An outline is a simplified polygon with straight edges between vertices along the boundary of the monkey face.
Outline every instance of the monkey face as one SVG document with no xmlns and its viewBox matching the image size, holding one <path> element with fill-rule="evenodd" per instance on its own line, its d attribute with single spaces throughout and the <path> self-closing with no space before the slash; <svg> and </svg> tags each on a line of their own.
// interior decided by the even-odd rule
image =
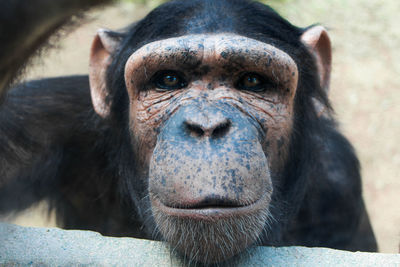
<svg viewBox="0 0 400 267">
<path fill-rule="evenodd" d="M 166 240 L 189 258 L 209 262 L 216 262 L 235 255 L 256 241 L 269 219 L 269 205 L 273 191 L 271 176 L 283 166 L 287 153 L 292 124 L 293 101 L 297 83 L 297 68 L 293 60 L 284 52 L 270 45 L 237 35 L 220 34 L 216 35 L 190 35 L 150 43 L 137 50 L 128 60 L 125 70 L 125 79 L 130 101 L 130 125 L 133 141 L 142 157 L 140 163 L 149 178 L 149 193 L 153 214 L 158 229 Z"/>
</svg>

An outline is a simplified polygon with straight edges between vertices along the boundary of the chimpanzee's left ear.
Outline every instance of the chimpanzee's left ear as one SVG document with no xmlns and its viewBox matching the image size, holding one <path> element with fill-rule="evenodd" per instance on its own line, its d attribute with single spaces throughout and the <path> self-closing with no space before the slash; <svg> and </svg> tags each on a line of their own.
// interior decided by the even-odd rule
<svg viewBox="0 0 400 267">
<path fill-rule="evenodd" d="M 315 56 L 317 64 L 320 80 L 320 84 L 322 88 L 328 91 L 329 87 L 331 68 L 332 57 L 331 52 L 331 44 L 329 36 L 325 28 L 321 26 L 313 26 L 305 31 L 301 36 L 301 40 L 309 49 L 311 53 Z"/>
<path fill-rule="evenodd" d="M 108 116 L 110 112 L 110 104 L 106 100 L 108 93 L 106 86 L 106 75 L 107 69 L 111 63 L 112 59 L 112 56 L 118 48 L 122 39 L 122 35 L 118 33 L 103 29 L 99 29 L 93 41 L 90 54 L 89 73 L 90 86 L 92 102 L 94 109 L 100 116 L 104 118 Z"/>
</svg>

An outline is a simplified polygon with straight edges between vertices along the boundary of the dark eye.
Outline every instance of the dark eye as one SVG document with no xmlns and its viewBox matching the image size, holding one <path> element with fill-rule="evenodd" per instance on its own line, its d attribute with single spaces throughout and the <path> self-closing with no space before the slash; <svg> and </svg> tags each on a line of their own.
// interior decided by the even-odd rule
<svg viewBox="0 0 400 267">
<path fill-rule="evenodd" d="M 246 90 L 250 91 L 259 92 L 264 91 L 269 84 L 266 79 L 261 76 L 261 75 L 254 73 L 244 73 L 239 79 L 236 85 L 237 88 L 241 90 Z"/>
<path fill-rule="evenodd" d="M 184 78 L 183 75 L 175 71 L 161 71 L 157 73 L 156 73 L 153 78 L 153 83 L 157 88 L 165 90 L 174 90 L 183 88 L 187 86 L 187 83 Z"/>
</svg>

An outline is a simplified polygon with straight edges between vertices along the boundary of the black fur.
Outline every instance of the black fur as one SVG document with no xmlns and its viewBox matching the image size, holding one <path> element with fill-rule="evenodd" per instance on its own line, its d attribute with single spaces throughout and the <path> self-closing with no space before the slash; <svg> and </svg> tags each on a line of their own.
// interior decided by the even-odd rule
<svg viewBox="0 0 400 267">
<path fill-rule="evenodd" d="M 295 113 L 294 129 L 291 139 L 290 154 L 283 173 L 274 174 L 274 191 L 271 212 L 275 219 L 260 240 L 263 245 L 291 245 L 324 246 L 342 249 L 376 251 L 376 243 L 366 213 L 361 195 L 361 184 L 358 161 L 350 144 L 336 129 L 335 123 L 331 118 L 318 117 L 311 98 L 317 99 L 330 110 L 330 105 L 325 92 L 320 86 L 314 59 L 299 39 L 305 29 L 293 26 L 268 7 L 252 1 L 232 0 L 196 0 L 192 1 L 172 1 L 154 10 L 142 20 L 134 24 L 121 34 L 123 40 L 107 72 L 107 84 L 110 91 L 111 115 L 106 121 L 97 116 L 91 103 L 87 76 L 64 77 L 34 81 L 19 85 L 10 91 L 0 109 L 0 213 L 21 210 L 42 199 L 47 199 L 57 213 L 61 225 L 66 228 L 95 230 L 107 235 L 151 238 L 155 225 L 148 211 L 147 183 L 135 174 L 135 152 L 131 148 L 128 127 L 128 100 L 124 79 L 124 68 L 126 60 L 137 49 L 148 42 L 193 33 L 211 33 L 232 32 L 274 45 L 289 54 L 295 61 L 299 69 L 299 83 L 295 100 Z M 5 51 L 14 51 L 10 46 Z"/>
</svg>

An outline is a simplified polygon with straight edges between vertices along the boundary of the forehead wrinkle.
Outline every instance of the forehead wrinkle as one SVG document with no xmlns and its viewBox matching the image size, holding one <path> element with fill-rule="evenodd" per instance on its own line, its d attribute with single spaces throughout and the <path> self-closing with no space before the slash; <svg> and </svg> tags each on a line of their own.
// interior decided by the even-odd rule
<svg viewBox="0 0 400 267">
<path fill-rule="evenodd" d="M 135 69 L 151 65 L 155 66 L 164 65 L 173 68 L 197 67 L 206 64 L 216 67 L 221 67 L 235 63 L 240 59 L 241 63 L 244 67 L 252 67 L 265 66 L 262 68 L 273 69 L 267 66 L 272 58 L 272 66 L 281 69 L 285 68 L 289 71 L 295 74 L 293 78 L 297 79 L 298 73 L 297 67 L 293 59 L 285 52 L 271 45 L 251 38 L 229 33 L 218 34 L 200 34 L 188 35 L 161 40 L 150 43 L 143 46 L 133 53 L 126 63 L 126 73 Z M 225 58 L 224 53 L 227 55 Z"/>
<path fill-rule="evenodd" d="M 131 63 L 135 67 L 140 67 L 140 65 L 156 64 L 164 63 L 170 65 L 181 65 L 181 66 L 197 64 L 202 61 L 204 49 L 202 38 L 196 38 L 196 40 L 191 40 L 186 37 L 181 37 L 177 38 L 173 38 L 152 42 L 140 48 L 131 55 L 126 64 L 126 69 Z"/>
</svg>

